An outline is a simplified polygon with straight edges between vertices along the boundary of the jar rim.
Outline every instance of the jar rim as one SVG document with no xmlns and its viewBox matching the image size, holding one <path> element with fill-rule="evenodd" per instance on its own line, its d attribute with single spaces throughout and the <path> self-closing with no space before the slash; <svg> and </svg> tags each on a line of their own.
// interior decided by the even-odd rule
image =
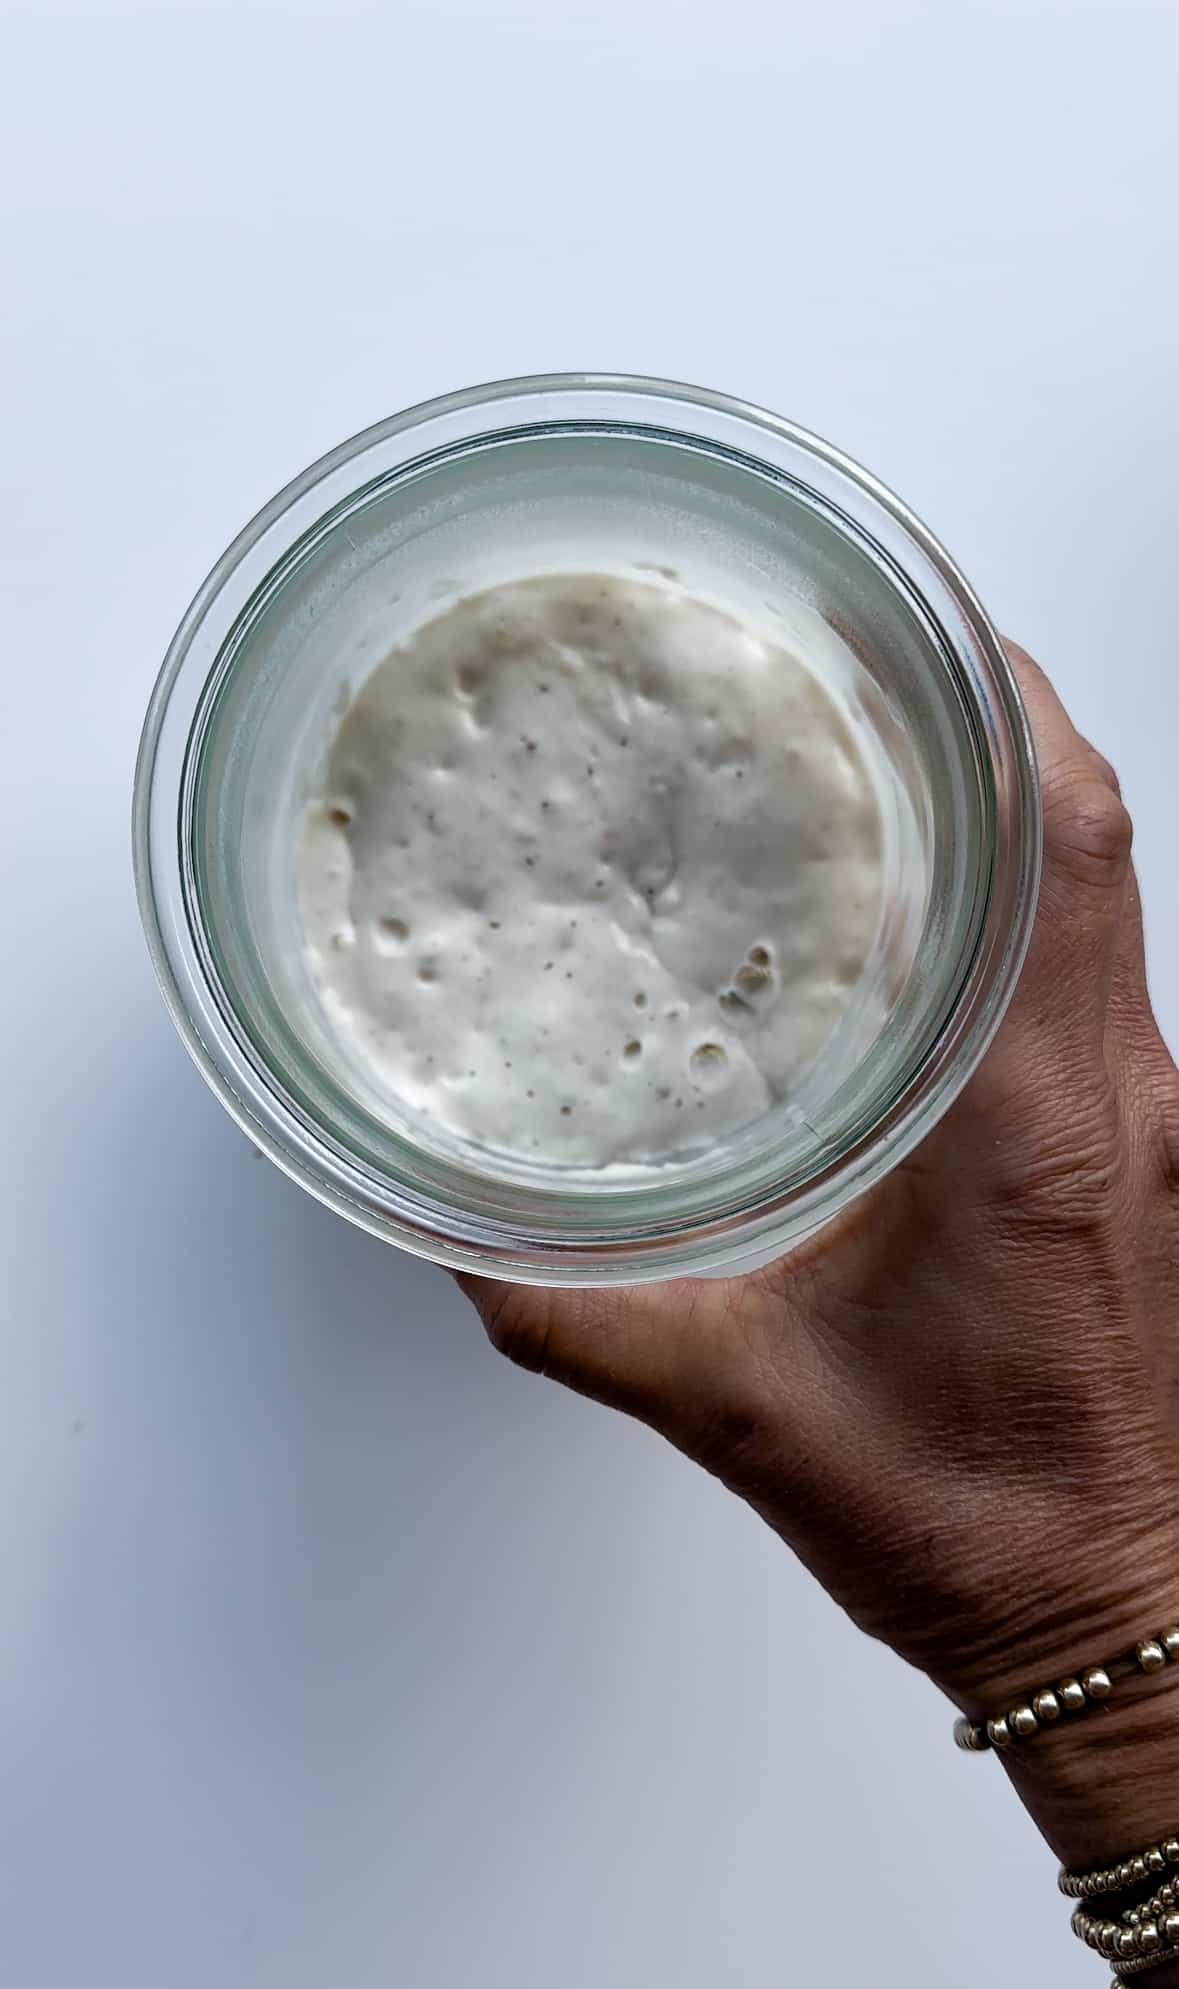
<svg viewBox="0 0 1179 1989">
<path fill-rule="evenodd" d="M 137 889 L 149 950 L 174 1022 L 207 1081 L 253 1142 L 317 1197 L 369 1231 L 454 1268 L 545 1284 L 627 1283 L 734 1268 L 793 1246 L 876 1181 L 929 1132 L 977 1066 L 1002 1018 L 1029 943 L 1039 881 L 1040 821 L 1037 767 L 1027 716 L 1004 648 L 968 582 L 926 526 L 880 481 L 826 441 L 750 403 L 697 387 L 625 374 L 579 373 L 523 377 L 460 390 L 397 413 L 339 444 L 280 490 L 232 542 L 198 591 L 169 646 L 148 710 L 136 768 L 133 837 Z M 243 607 L 311 525 L 368 484 L 432 448 L 584 423 L 667 434 L 737 452 L 840 507 L 883 547 L 892 566 L 930 614 L 960 666 L 983 723 L 996 787 L 995 860 L 975 951 L 957 998 L 920 1068 L 859 1139 L 797 1182 L 730 1218 L 636 1225 L 628 1235 L 587 1236 L 445 1209 L 329 1148 L 236 1036 L 194 924 L 185 883 L 183 792 L 191 734 L 217 662 Z"/>
</svg>

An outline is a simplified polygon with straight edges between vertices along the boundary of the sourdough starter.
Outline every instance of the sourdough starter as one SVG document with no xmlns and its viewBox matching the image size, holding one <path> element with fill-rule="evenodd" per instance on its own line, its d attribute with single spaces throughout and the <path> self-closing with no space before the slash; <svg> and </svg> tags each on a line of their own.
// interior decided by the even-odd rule
<svg viewBox="0 0 1179 1989">
<path fill-rule="evenodd" d="M 306 819 L 298 884 L 309 965 L 330 1025 L 383 1091 L 403 1107 L 479 1145 L 531 1160 L 603 1170 L 619 1163 L 673 1164 L 788 1098 L 844 1013 L 872 949 L 882 910 L 881 812 L 869 768 L 835 698 L 799 658 L 697 598 L 646 581 L 585 574 L 540 576 L 465 598 L 424 626 L 374 671 L 342 718 Z"/>
</svg>

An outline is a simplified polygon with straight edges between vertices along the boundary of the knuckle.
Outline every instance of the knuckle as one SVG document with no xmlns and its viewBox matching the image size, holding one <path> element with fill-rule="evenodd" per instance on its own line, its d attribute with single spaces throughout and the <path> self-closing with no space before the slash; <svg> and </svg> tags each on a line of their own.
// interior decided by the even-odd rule
<svg viewBox="0 0 1179 1989">
<path fill-rule="evenodd" d="M 1096 776 L 1105 787 L 1120 800 L 1122 796 L 1120 779 L 1112 763 L 1096 749 L 1092 749 L 1093 769 Z"/>
<path fill-rule="evenodd" d="M 1083 777 L 1058 778 L 1045 793 L 1045 836 L 1055 860 L 1080 882 L 1108 886 L 1123 879 L 1129 866 L 1133 836 L 1132 820 L 1119 794 L 1102 778 L 1085 769 Z"/>
<path fill-rule="evenodd" d="M 1033 1228 L 1039 1235 L 1097 1239 L 1116 1226 L 1124 1194 L 1127 1160 L 1127 1145 L 1119 1100 L 1108 1080 L 1098 1081 L 1088 1091 L 1081 1085 L 1064 1108 L 1023 1125 L 999 1146 L 990 1179 L 995 1202 L 1005 1222 Z"/>
</svg>

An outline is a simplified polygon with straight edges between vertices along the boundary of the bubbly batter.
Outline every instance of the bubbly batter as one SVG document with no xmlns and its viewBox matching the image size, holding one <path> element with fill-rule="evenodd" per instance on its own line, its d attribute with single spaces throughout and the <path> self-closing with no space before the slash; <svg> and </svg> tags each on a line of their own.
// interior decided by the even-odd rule
<svg viewBox="0 0 1179 1989">
<path fill-rule="evenodd" d="M 800 660 L 706 603 L 664 587 L 615 576 L 541 576 L 465 598 L 419 630 L 375 670 L 341 720 L 299 852 L 299 887 L 309 964 L 332 1027 L 388 1094 L 455 1134 L 528 1160 L 589 1167 L 669 1161 L 748 1122 L 789 1093 L 843 1015 L 877 935 L 882 899 L 882 817 L 869 769 L 835 700 Z"/>
</svg>

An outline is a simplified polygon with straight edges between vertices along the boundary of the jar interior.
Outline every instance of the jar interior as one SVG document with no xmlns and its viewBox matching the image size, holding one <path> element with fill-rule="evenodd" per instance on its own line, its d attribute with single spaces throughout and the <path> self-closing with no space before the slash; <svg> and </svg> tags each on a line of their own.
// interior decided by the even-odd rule
<svg viewBox="0 0 1179 1989">
<path fill-rule="evenodd" d="M 569 423 L 504 432 L 413 461 L 355 493 L 306 533 L 259 586 L 220 651 L 192 733 L 182 808 L 192 871 L 192 919 L 228 1019 L 280 1094 L 336 1153 L 432 1203 L 589 1231 L 717 1214 L 806 1181 L 858 1141 L 918 1074 L 968 974 L 989 893 L 994 802 L 986 754 L 952 649 L 920 598 L 864 530 L 805 485 L 710 441 L 646 428 Z M 716 605 L 816 668 L 853 729 L 876 786 L 883 824 L 884 912 L 871 955 L 844 1016 L 791 1096 L 733 1135 L 659 1169 L 588 1171 L 534 1163 L 474 1145 L 404 1109 L 338 1039 L 321 1003 L 304 950 L 295 874 L 304 821 L 340 711 L 397 644 L 459 596 L 544 572 L 608 572 L 679 587 Z"/>
</svg>

